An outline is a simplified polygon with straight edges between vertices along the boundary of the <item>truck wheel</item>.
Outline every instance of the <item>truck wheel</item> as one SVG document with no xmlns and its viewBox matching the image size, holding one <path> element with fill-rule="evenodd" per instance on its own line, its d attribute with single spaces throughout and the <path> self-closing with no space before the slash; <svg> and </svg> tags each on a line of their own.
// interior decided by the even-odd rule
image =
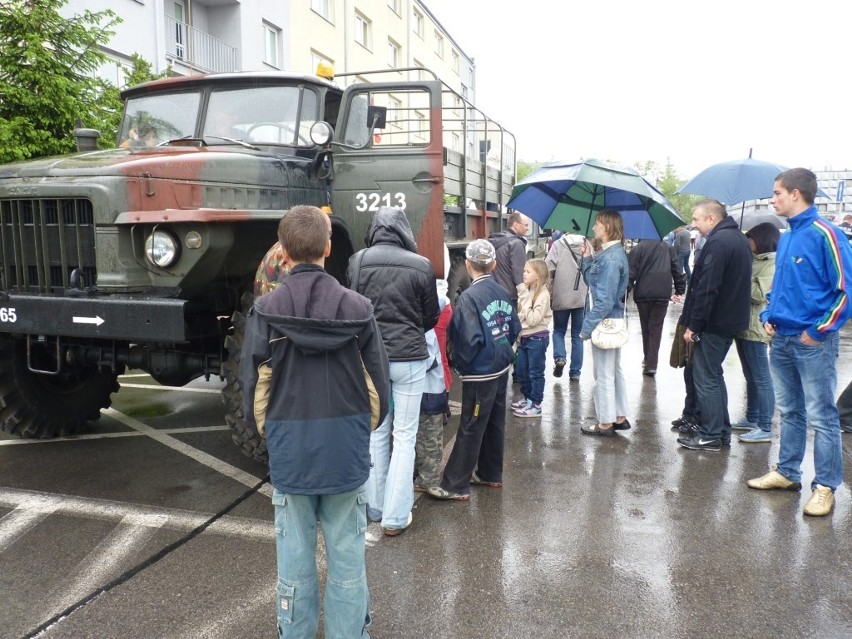
<svg viewBox="0 0 852 639">
<path fill-rule="evenodd" d="M 247 425 L 242 403 L 242 389 L 239 376 L 240 359 L 246 323 L 246 316 L 255 299 L 252 292 L 245 292 L 241 300 L 241 308 L 235 312 L 232 318 L 232 330 L 225 340 L 225 346 L 228 352 L 228 358 L 223 367 L 226 384 L 222 391 L 222 398 L 226 409 L 225 420 L 231 431 L 232 438 L 243 454 L 256 461 L 264 464 L 268 463 L 268 457 L 265 439 L 261 438 L 255 430 Z"/>
<path fill-rule="evenodd" d="M 465 259 L 463 255 L 458 255 L 452 258 L 449 274 L 447 278 L 448 290 L 448 295 L 451 305 L 455 305 L 459 296 L 464 290 L 470 286 L 470 278 L 465 267 Z"/>
<path fill-rule="evenodd" d="M 111 394 L 118 391 L 117 373 L 92 367 L 80 368 L 54 375 L 37 374 L 28 370 L 24 340 L 0 335 L 0 427 L 5 432 L 28 438 L 44 439 L 59 436 L 69 436 L 82 432 L 88 423 L 100 419 L 100 409 L 111 406 Z"/>
</svg>

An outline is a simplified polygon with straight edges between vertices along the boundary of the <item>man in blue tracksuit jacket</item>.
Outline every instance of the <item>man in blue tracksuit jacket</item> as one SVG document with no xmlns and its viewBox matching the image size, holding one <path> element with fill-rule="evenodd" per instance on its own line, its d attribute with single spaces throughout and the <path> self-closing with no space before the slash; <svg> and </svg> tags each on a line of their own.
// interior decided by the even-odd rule
<svg viewBox="0 0 852 639">
<path fill-rule="evenodd" d="M 776 178 L 772 202 L 777 214 L 788 219 L 790 230 L 781 236 L 776 256 L 776 269 L 767 307 L 761 315 L 761 320 L 772 339 L 770 364 L 781 421 L 781 440 L 777 465 L 766 475 L 746 482 L 753 489 L 801 490 L 801 464 L 804 456 L 808 423 L 813 428 L 815 476 L 811 485 L 812 494 L 804 508 L 804 515 L 821 516 L 831 513 L 834 503 L 834 491 L 843 481 L 842 454 L 839 415 L 834 399 L 837 379 L 836 365 L 839 349 L 839 330 L 852 314 L 849 296 L 849 279 L 852 275 L 852 251 L 842 231 L 819 216 L 813 203 L 817 189 L 816 175 L 805 168 L 796 168 L 783 172 Z"/>
<path fill-rule="evenodd" d="M 466 268 L 473 282 L 461 295 L 454 310 L 447 334 L 452 350 L 452 362 L 462 381 L 462 410 L 454 447 L 446 465 L 440 485 L 427 489 L 428 494 L 439 499 L 469 500 L 471 483 L 499 488 L 502 484 L 507 376 L 514 356 L 513 345 L 520 331 L 520 320 L 507 292 L 491 276 L 496 264 L 496 251 L 488 240 L 479 239 L 470 243 L 466 250 Z"/>
</svg>

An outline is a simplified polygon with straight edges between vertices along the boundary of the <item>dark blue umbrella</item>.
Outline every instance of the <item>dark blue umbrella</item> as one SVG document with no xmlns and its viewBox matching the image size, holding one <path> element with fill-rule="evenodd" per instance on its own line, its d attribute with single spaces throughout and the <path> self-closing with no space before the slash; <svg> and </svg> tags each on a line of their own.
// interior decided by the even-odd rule
<svg viewBox="0 0 852 639">
<path fill-rule="evenodd" d="M 650 184 L 634 169 L 612 166 L 596 160 L 589 159 L 578 163 L 553 163 L 540 168 L 515 185 L 508 207 L 524 213 L 544 228 L 563 230 L 590 236 L 594 217 L 602 209 L 613 209 L 619 212 L 623 220 L 625 237 L 635 239 L 658 239 L 685 223 L 665 196 Z"/>
</svg>

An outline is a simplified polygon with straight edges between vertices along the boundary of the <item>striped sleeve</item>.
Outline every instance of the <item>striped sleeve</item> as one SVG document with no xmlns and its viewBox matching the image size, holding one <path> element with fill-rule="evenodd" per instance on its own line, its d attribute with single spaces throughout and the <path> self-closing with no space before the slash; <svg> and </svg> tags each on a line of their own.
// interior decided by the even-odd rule
<svg viewBox="0 0 852 639">
<path fill-rule="evenodd" d="M 822 220 L 816 220 L 813 225 L 823 239 L 827 253 L 826 257 L 827 277 L 835 294 L 834 299 L 827 312 L 816 322 L 815 327 L 818 334 L 823 334 L 836 331 L 849 319 L 851 309 L 847 289 L 848 281 L 847 276 L 852 274 L 852 251 L 845 237 L 839 238 L 830 225 Z"/>
</svg>

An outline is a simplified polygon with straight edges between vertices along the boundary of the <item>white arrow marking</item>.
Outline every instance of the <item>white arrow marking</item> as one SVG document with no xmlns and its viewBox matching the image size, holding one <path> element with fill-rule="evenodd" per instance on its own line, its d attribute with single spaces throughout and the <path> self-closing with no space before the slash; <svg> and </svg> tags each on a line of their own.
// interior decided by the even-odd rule
<svg viewBox="0 0 852 639">
<path fill-rule="evenodd" d="M 73 323 L 88 324 L 94 324 L 99 326 L 105 322 L 105 320 L 98 316 L 94 317 L 72 316 Z"/>
</svg>

